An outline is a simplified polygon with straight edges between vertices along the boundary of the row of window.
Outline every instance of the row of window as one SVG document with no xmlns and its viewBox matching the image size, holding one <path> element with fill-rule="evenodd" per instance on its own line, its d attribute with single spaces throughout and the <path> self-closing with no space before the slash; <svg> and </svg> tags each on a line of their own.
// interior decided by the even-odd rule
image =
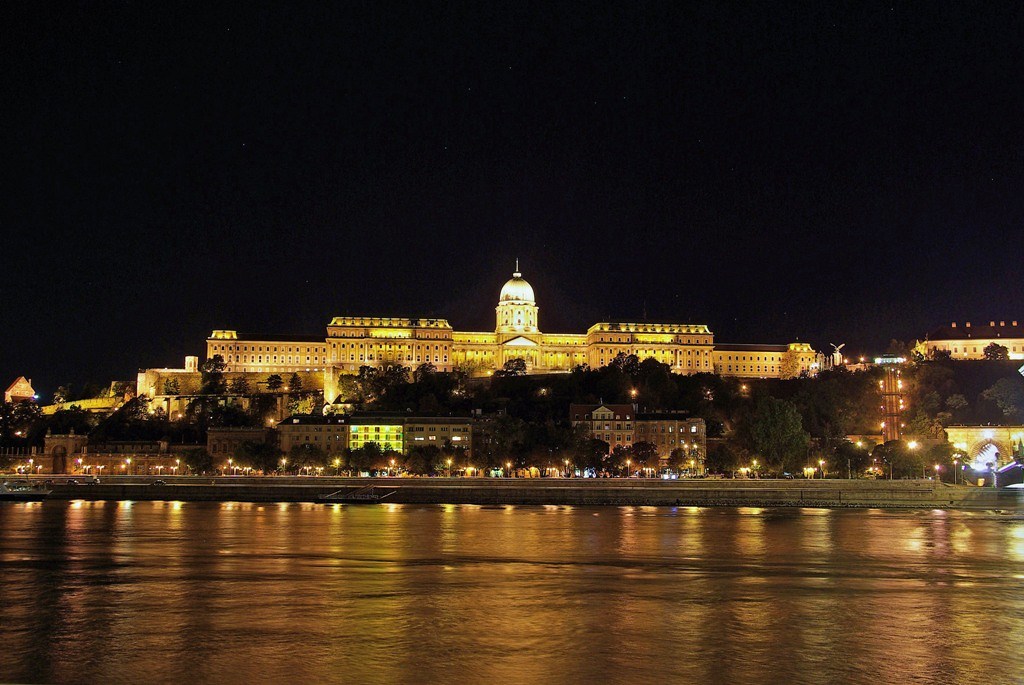
<svg viewBox="0 0 1024 685">
<path fill-rule="evenodd" d="M 263 355 L 239 355 L 237 358 L 233 355 L 228 355 L 225 361 L 228 363 L 263 363 Z M 281 355 L 280 364 L 302 364 L 300 357 L 285 356 Z M 305 361 L 306 364 L 313 363 L 320 363 L 321 359 L 317 356 L 306 356 Z M 278 364 L 278 355 L 273 356 L 267 355 L 266 363 Z"/>
<path fill-rule="evenodd" d="M 309 354 L 326 350 L 326 345 L 317 345 L 310 347 L 287 347 L 281 348 L 277 346 L 247 345 L 234 344 L 230 345 L 212 345 L 212 351 L 217 352 L 272 352 L 295 353 L 304 353 Z"/>
</svg>

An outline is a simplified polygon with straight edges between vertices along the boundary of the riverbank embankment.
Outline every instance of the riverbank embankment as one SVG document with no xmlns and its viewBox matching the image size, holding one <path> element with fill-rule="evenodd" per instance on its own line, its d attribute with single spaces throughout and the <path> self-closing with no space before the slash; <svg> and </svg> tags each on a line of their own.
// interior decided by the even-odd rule
<svg viewBox="0 0 1024 685">
<path fill-rule="evenodd" d="M 911 508 L 943 508 L 1024 510 L 1024 490 L 951 485 L 931 480 L 892 481 L 882 480 L 749 480 L 562 479 L 422 478 L 169 477 L 162 479 L 166 484 L 152 484 L 157 479 L 129 476 L 105 479 L 99 484 L 66 485 L 63 478 L 53 478 L 51 499 L 291 502 L 316 502 L 326 494 L 354 492 L 372 485 L 381 502 L 410 504 L 716 506 Z"/>
</svg>

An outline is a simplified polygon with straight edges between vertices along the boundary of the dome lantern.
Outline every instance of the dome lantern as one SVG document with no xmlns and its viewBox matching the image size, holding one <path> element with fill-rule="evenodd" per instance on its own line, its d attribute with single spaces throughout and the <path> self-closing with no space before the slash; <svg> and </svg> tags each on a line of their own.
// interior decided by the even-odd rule
<svg viewBox="0 0 1024 685">
<path fill-rule="evenodd" d="M 516 261 L 516 269 L 511 279 L 506 282 L 501 290 L 499 298 L 499 303 L 508 302 L 520 302 L 524 303 L 535 304 L 535 295 L 532 287 L 526 280 L 522 278 L 522 274 L 519 270 L 518 258 Z"/>
</svg>

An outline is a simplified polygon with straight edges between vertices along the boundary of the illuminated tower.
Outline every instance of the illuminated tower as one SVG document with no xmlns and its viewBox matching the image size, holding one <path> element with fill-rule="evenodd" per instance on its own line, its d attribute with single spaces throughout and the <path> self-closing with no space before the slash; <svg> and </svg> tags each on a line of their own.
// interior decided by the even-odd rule
<svg viewBox="0 0 1024 685">
<path fill-rule="evenodd" d="M 516 269 L 512 278 L 505 283 L 501 290 L 498 304 L 496 308 L 496 332 L 500 334 L 538 333 L 538 308 L 535 302 L 533 288 L 521 275 L 517 258 Z"/>
</svg>

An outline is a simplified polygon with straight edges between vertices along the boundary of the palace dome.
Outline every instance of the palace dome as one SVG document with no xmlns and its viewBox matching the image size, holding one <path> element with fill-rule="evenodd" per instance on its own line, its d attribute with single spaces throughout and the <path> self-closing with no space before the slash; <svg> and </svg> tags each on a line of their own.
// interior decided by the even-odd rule
<svg viewBox="0 0 1024 685">
<path fill-rule="evenodd" d="M 532 304 L 536 303 L 533 288 L 526 280 L 522 278 L 522 274 L 518 270 L 513 273 L 513 277 L 505 283 L 501 290 L 499 298 L 499 303 L 504 302 L 526 302 Z"/>
</svg>

